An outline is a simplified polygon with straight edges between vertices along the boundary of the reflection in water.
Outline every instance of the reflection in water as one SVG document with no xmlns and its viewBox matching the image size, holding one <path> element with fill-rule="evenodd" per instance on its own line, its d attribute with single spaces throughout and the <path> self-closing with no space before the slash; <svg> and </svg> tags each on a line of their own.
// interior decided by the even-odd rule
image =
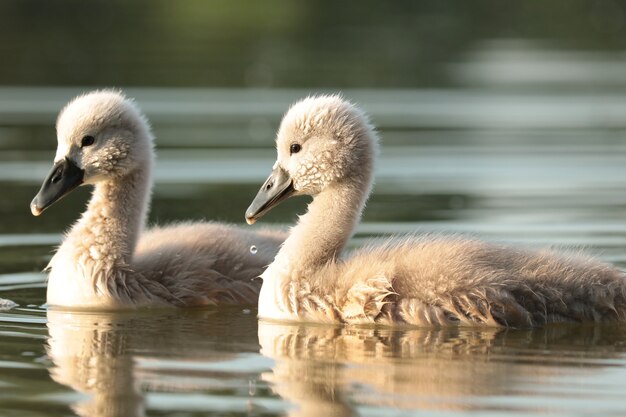
<svg viewBox="0 0 626 417">
<path fill-rule="evenodd" d="M 54 363 L 54 367 L 50 369 L 51 376 L 55 381 L 68 386 L 79 392 L 90 394 L 93 397 L 74 405 L 74 411 L 81 416 L 144 416 L 144 406 L 143 399 L 134 377 L 133 358 L 126 350 L 129 335 L 113 331 L 120 321 L 124 321 L 123 317 L 119 318 L 105 314 L 84 314 L 49 310 L 48 315 L 48 327 L 50 336 L 47 352 Z"/>
<path fill-rule="evenodd" d="M 249 342 L 252 350 L 256 347 L 254 337 L 255 317 L 245 316 L 245 320 L 239 320 L 237 314 L 230 314 L 230 326 L 225 326 L 222 320 L 214 320 L 215 315 L 208 310 L 159 312 L 152 311 L 138 312 L 72 312 L 50 309 L 47 314 L 49 335 L 47 352 L 53 363 L 50 373 L 52 379 L 88 396 L 71 406 L 78 415 L 93 417 L 132 417 L 145 415 L 145 400 L 143 391 L 180 392 L 196 392 L 207 387 L 206 381 L 212 374 L 205 364 L 229 359 L 236 354 L 228 352 L 216 353 L 212 343 L 234 327 L 243 328 L 243 332 L 251 335 Z M 239 352 L 246 349 L 246 345 L 238 345 Z M 198 370 L 203 368 L 201 379 Z"/>
<path fill-rule="evenodd" d="M 526 331 L 493 329 L 418 329 L 404 330 L 377 328 L 346 328 L 282 324 L 259 322 L 259 339 L 262 354 L 276 360 L 274 370 L 262 376 L 282 398 L 296 405 L 290 416 L 349 416 L 358 414 L 353 404 L 361 404 L 376 408 L 427 409 L 454 410 L 503 409 L 488 400 L 501 396 L 523 396 L 535 390 L 540 395 L 542 388 L 554 378 L 566 375 L 570 372 L 592 372 L 600 363 L 599 359 L 622 357 L 624 334 L 606 327 L 554 326 Z M 505 408 L 511 410 L 542 411 L 543 404 L 525 401 L 518 403 L 512 399 Z M 567 364 L 575 365 L 574 369 L 568 369 Z"/>
</svg>

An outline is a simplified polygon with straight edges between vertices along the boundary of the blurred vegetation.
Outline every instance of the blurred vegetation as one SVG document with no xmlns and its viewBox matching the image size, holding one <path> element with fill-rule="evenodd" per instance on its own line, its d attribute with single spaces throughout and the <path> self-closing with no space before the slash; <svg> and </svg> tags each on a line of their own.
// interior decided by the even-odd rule
<svg viewBox="0 0 626 417">
<path fill-rule="evenodd" d="M 4 61 L 0 69 L 0 85 L 222 86 L 227 87 L 257 86 L 276 87 L 419 87 L 452 84 L 442 65 L 460 60 L 481 41 L 494 38 L 533 39 L 551 42 L 560 49 L 619 50 L 626 48 L 626 3 L 615 0 L 548 0 L 520 1 L 487 0 L 465 1 L 440 0 L 424 1 L 405 0 L 388 2 L 369 0 L 341 2 L 329 0 L 272 0 L 256 1 L 228 0 L 92 0 L 3 0 L 0 4 L 0 50 Z"/>
</svg>

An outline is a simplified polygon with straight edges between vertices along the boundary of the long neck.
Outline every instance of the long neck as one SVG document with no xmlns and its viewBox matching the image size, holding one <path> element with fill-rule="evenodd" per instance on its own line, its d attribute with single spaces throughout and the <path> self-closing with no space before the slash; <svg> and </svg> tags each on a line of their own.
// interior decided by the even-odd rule
<svg viewBox="0 0 626 417">
<path fill-rule="evenodd" d="M 298 223 L 292 230 L 273 262 L 262 274 L 263 284 L 259 295 L 258 314 L 261 318 L 281 320 L 294 318 L 293 304 L 294 300 L 291 294 L 290 286 L 292 282 L 305 279 L 324 265 L 335 260 L 341 253 L 352 234 L 361 214 L 369 189 L 369 183 L 337 185 L 327 189 L 317 195 L 309 205 L 307 213 L 301 217 Z"/>
<path fill-rule="evenodd" d="M 69 236 L 75 247 L 103 270 L 110 270 L 116 266 L 129 264 L 139 236 L 145 224 L 148 208 L 149 196 L 151 189 L 151 164 L 148 162 L 126 176 L 109 180 L 96 185 L 86 211 L 70 232 Z"/>
<path fill-rule="evenodd" d="M 298 224 L 294 227 L 277 256 L 276 261 L 283 265 L 288 264 L 291 272 L 301 272 L 305 274 L 309 271 L 316 269 L 329 261 L 333 261 L 340 255 L 358 223 L 369 192 L 370 185 L 368 181 L 360 183 L 342 183 L 327 189 L 315 196 L 309 206 L 306 214 L 300 217 Z"/>
</svg>

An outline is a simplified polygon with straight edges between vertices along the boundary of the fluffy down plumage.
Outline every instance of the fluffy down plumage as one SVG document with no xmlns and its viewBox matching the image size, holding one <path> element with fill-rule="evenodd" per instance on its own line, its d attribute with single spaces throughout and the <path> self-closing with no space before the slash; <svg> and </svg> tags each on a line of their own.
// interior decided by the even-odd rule
<svg viewBox="0 0 626 417">
<path fill-rule="evenodd" d="M 314 197 L 305 215 L 301 216 L 273 262 L 262 275 L 264 281 L 259 300 L 259 316 L 266 319 L 361 324 L 374 323 L 417 326 L 484 325 L 522 327 L 557 322 L 611 321 L 626 320 L 626 275 L 617 268 L 579 253 L 560 253 L 548 250 L 538 251 L 495 244 L 458 236 L 435 235 L 394 237 L 382 245 L 373 245 L 346 256 L 341 255 L 360 217 L 371 188 L 374 159 L 377 151 L 377 136 L 367 117 L 355 106 L 338 96 L 321 96 L 304 99 L 292 106 L 282 121 L 276 141 L 278 157 L 273 171 L 246 213 L 250 224 L 290 195 L 310 195 Z"/>
<path fill-rule="evenodd" d="M 184 223 L 144 230 L 151 194 L 154 139 L 146 119 L 134 102 L 116 91 L 93 91 L 75 98 L 61 111 L 57 123 L 58 146 L 53 169 L 31 205 L 32 214 L 39 215 L 48 207 L 78 186 L 91 183 L 94 187 L 87 209 L 69 231 L 50 263 L 47 299 L 49 305 L 67 307 L 129 308 L 144 306 L 193 306 L 223 304 L 256 303 L 261 283 L 255 279 L 272 260 L 284 238 L 283 233 L 270 231 L 252 232 L 234 226 L 216 223 Z M 249 251 L 252 245 L 257 247 L 256 254 Z"/>
</svg>

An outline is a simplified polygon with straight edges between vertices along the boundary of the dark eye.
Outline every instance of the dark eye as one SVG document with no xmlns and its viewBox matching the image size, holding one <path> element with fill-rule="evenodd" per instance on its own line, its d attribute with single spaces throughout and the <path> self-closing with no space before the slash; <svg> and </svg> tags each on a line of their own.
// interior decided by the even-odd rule
<svg viewBox="0 0 626 417">
<path fill-rule="evenodd" d="M 294 154 L 299 152 L 301 149 L 301 145 L 296 143 L 292 144 L 291 143 L 290 150 L 290 154 Z"/>
<path fill-rule="evenodd" d="M 81 148 L 89 146 L 95 143 L 95 139 L 93 136 L 87 135 L 88 136 L 84 136 L 81 141 Z"/>
</svg>

